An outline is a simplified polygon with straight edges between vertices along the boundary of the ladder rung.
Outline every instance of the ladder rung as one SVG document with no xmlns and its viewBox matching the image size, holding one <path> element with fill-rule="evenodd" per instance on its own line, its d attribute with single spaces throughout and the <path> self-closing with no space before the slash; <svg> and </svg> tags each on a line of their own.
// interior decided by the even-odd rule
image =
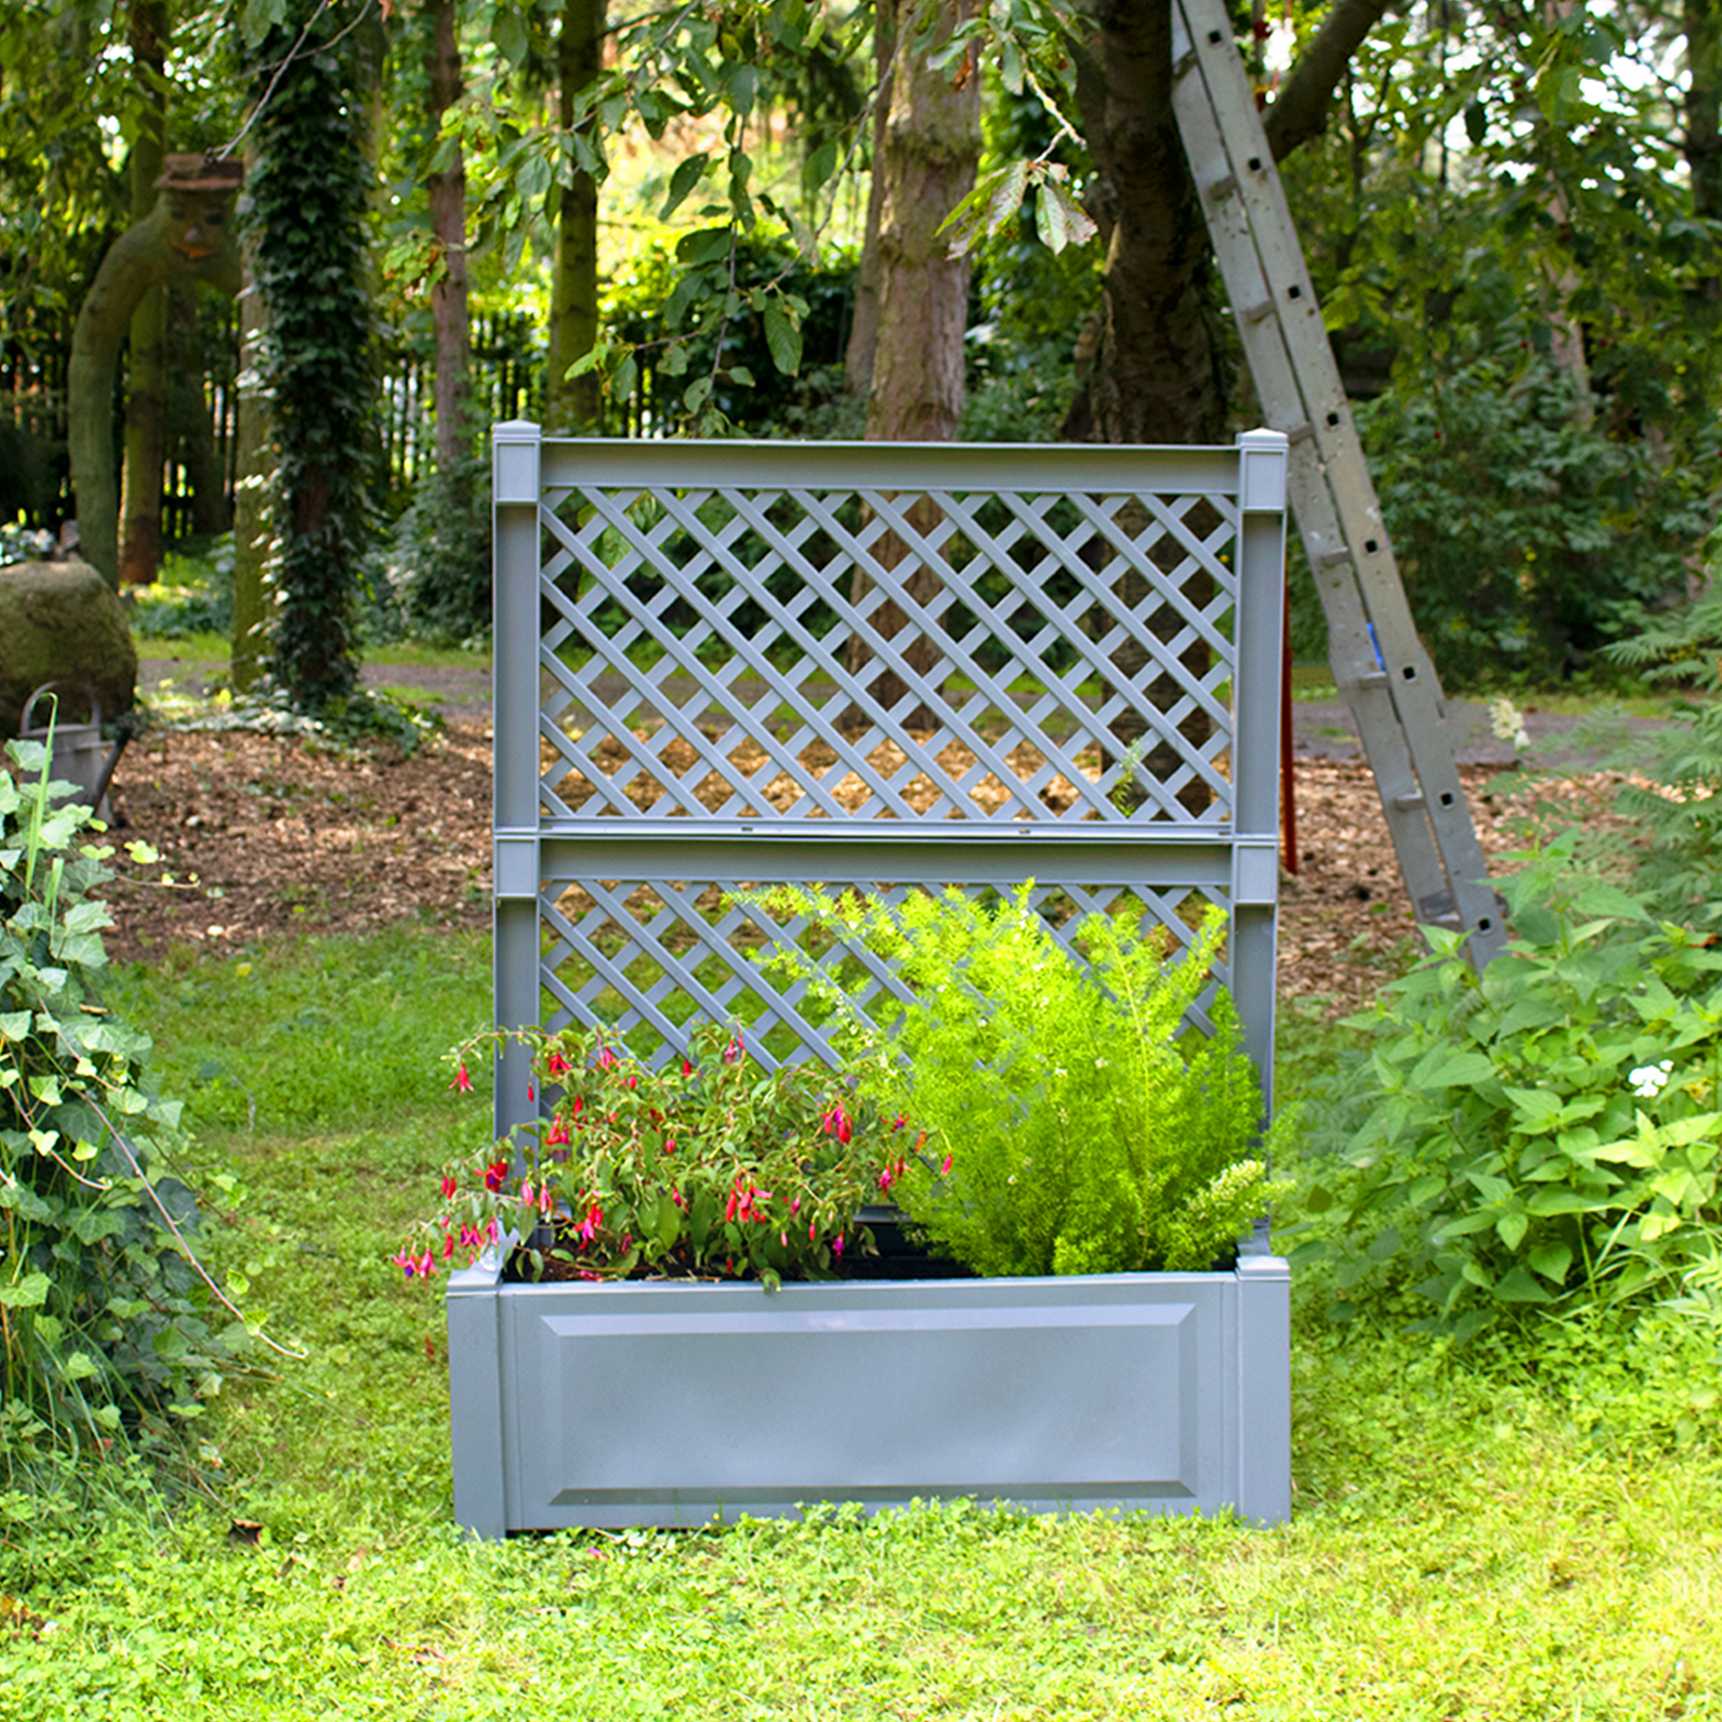
<svg viewBox="0 0 1722 1722">
<path fill-rule="evenodd" d="M 1324 552 L 1316 558 L 1317 568 L 1324 570 L 1350 563 L 1352 558 L 1349 550 L 1341 548 Z"/>
<path fill-rule="evenodd" d="M 1310 439 L 1314 434 L 1312 425 L 1306 421 L 1286 431 L 1289 445 L 1295 446 Z"/>
<path fill-rule="evenodd" d="M 1227 174 L 1219 177 L 1209 183 L 1207 190 L 1208 196 L 1216 202 L 1221 201 L 1237 192 L 1237 182 L 1235 176 Z"/>
<path fill-rule="evenodd" d="M 1174 82 L 1178 81 L 1184 76 L 1195 66 L 1197 58 L 1194 48 L 1188 48 L 1175 61 L 1172 71 Z"/>
<path fill-rule="evenodd" d="M 1271 298 L 1267 298 L 1245 307 L 1240 314 L 1243 321 L 1252 324 L 1259 323 L 1274 314 L 1276 308 Z"/>
<path fill-rule="evenodd" d="M 1399 811 L 1411 811 L 1425 806 L 1425 797 L 1419 789 L 1395 795 L 1392 799 L 1392 805 Z"/>
<path fill-rule="evenodd" d="M 1377 669 L 1361 673 L 1355 679 L 1352 685 L 1361 688 L 1372 688 L 1386 685 L 1389 679 L 1385 670 Z"/>
</svg>

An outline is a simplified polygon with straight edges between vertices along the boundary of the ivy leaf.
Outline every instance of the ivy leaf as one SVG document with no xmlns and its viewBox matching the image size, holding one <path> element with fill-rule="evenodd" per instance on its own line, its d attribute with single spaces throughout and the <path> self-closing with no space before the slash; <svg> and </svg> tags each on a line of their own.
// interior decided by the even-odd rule
<svg viewBox="0 0 1722 1722">
<path fill-rule="evenodd" d="M 37 1308 L 45 1305 L 51 1286 L 50 1278 L 45 1272 L 35 1271 L 10 1284 L 0 1286 L 0 1306 L 11 1308 Z"/>
</svg>

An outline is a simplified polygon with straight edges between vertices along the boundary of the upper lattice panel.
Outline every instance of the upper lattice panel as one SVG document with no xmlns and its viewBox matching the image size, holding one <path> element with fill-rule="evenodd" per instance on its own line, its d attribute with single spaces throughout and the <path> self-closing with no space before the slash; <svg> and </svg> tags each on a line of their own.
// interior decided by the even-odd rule
<svg viewBox="0 0 1722 1722">
<path fill-rule="evenodd" d="M 1085 822 L 1231 824 L 1237 465 L 1224 451 L 1192 451 L 1183 470 L 1120 459 L 1131 451 L 1085 450 L 926 451 L 811 449 L 793 471 L 734 446 L 700 470 L 668 465 L 654 445 L 545 444 L 541 523 L 540 801 L 550 820 Z M 1010 483 L 1012 466 L 1041 470 Z"/>
</svg>

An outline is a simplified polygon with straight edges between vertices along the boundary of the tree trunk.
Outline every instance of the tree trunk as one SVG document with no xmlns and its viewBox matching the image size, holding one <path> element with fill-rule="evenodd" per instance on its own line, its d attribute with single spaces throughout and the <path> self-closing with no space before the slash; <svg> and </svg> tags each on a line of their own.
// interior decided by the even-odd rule
<svg viewBox="0 0 1722 1722">
<path fill-rule="evenodd" d="M 1078 96 L 1095 169 L 1090 204 L 1104 243 L 1101 314 L 1091 336 L 1087 376 L 1067 428 L 1097 442 L 1215 443 L 1226 437 L 1226 399 L 1210 285 L 1212 258 L 1206 226 L 1172 110 L 1170 8 L 1161 0 L 1095 0 L 1087 9 L 1093 32 L 1078 60 Z M 1146 722 L 1134 701 L 1109 726 L 1122 751 L 1140 755 L 1139 772 L 1162 781 L 1184 764 L 1181 750 L 1165 742 L 1143 751 Z M 1113 575 L 1120 600 L 1134 608 L 1146 598 L 1146 582 L 1101 541 L 1091 540 L 1084 554 L 1098 572 Z M 1123 682 L 1135 681 L 1148 666 L 1148 651 L 1128 640 L 1111 654 Z M 1140 701 L 1163 710 L 1176 703 L 1183 689 L 1175 676 L 1151 678 Z M 1192 751 L 1207 741 L 1211 725 L 1198 709 L 1179 731 Z M 1185 785 L 1178 798 L 1192 814 L 1205 810 L 1210 794 L 1200 779 Z M 1190 677 L 1208 669 L 1207 649 L 1198 641 L 1177 660 Z M 1177 546 L 1163 537 L 1148 555 L 1168 571 L 1183 557 Z M 1141 511 L 1122 510 L 1116 520 L 1121 531 L 1135 534 L 1147 523 Z M 1197 576 L 1184 589 L 1199 604 L 1212 597 L 1209 581 Z M 1154 632 L 1171 636 L 1181 624 L 1167 606 Z M 1123 793 L 1134 804 L 1143 793 L 1135 784 Z"/>
<path fill-rule="evenodd" d="M 253 240 L 248 237 L 245 247 L 245 284 L 239 300 L 240 339 L 234 516 L 235 556 L 230 655 L 230 683 L 237 693 L 254 688 L 262 672 L 265 648 L 263 633 L 265 617 L 264 571 L 269 539 L 269 506 L 268 485 L 270 430 L 267 395 L 263 387 L 260 367 L 265 318 L 262 294 L 252 280 Z"/>
<path fill-rule="evenodd" d="M 170 453 L 177 456 L 191 490 L 191 531 L 198 537 L 217 536 L 230 528 L 225 470 L 216 443 L 214 427 L 204 389 L 206 358 L 196 296 L 182 284 L 168 288 L 169 336 L 168 438 Z"/>
<path fill-rule="evenodd" d="M 853 316 L 845 356 L 845 389 L 857 398 L 867 396 L 871 386 L 879 322 L 879 229 L 885 177 L 882 167 L 887 116 L 890 107 L 895 37 L 895 0 L 876 0 L 874 31 L 875 67 L 876 75 L 872 124 L 872 161 L 861 257 L 856 274 Z"/>
<path fill-rule="evenodd" d="M 911 35 L 905 30 L 895 35 L 890 72 L 890 96 L 874 172 L 878 195 L 878 309 L 866 432 L 871 440 L 944 441 L 956 435 L 965 397 L 965 336 L 970 270 L 968 259 L 954 259 L 936 229 L 973 186 L 979 153 L 980 75 L 969 58 L 937 71 L 911 52 Z M 871 697 L 888 709 L 904 697 L 906 685 L 888 669 L 869 679 Z M 936 571 L 918 564 L 907 580 L 907 592 L 922 606 L 937 596 L 939 583 Z M 904 659 L 917 673 L 929 673 L 940 655 L 934 641 L 922 635 L 906 647 Z M 872 553 L 881 566 L 892 570 L 908 556 L 908 545 L 889 532 L 876 541 Z M 907 619 L 896 605 L 886 601 L 872 613 L 872 627 L 888 638 L 902 630 Z M 967 0 L 938 0 L 940 40 L 968 15 Z M 908 516 L 918 533 L 930 531 L 940 518 L 935 504 L 922 502 Z M 907 728 L 932 728 L 937 714 L 920 704 L 900 718 Z M 864 676 L 865 654 L 857 647 L 850 656 L 851 669 Z M 865 582 L 857 569 L 854 592 L 859 602 Z"/>
<path fill-rule="evenodd" d="M 135 224 L 109 248 L 81 308 L 74 329 L 67 383 L 69 456 L 81 543 L 85 557 L 113 584 L 117 584 L 117 499 L 112 446 L 112 416 L 118 353 L 134 311 L 148 290 L 171 279 L 202 280 L 232 294 L 239 288 L 239 258 L 228 229 L 192 234 L 197 224 L 164 192 L 144 221 Z"/>
<path fill-rule="evenodd" d="M 147 290 L 130 320 L 122 498 L 125 519 L 118 573 L 122 584 L 150 584 L 158 571 L 161 546 L 162 481 L 166 442 L 167 334 L 167 291 L 163 285 Z M 128 13 L 128 38 L 140 116 L 127 161 L 132 221 L 144 220 L 156 203 L 165 150 L 165 86 L 163 80 L 167 18 L 162 0 L 132 0 Z"/>
<path fill-rule="evenodd" d="M 1704 220 L 1722 221 L 1722 0 L 1683 0 L 1689 81 L 1684 110 L 1685 150 L 1692 181 L 1694 214 Z M 1722 302 L 1722 266 L 1717 263 L 1719 247 L 1713 244 L 1710 251 L 1711 263 L 1702 285 L 1703 296 L 1712 303 Z"/>
<path fill-rule="evenodd" d="M 550 347 L 544 415 L 545 426 L 550 431 L 596 430 L 599 411 L 598 378 L 592 373 L 569 379 L 567 369 L 592 348 L 597 336 L 597 185 L 592 176 L 576 169 L 561 188 L 553 273 Z M 605 0 L 564 0 L 557 52 L 560 122 L 565 131 L 573 129 L 575 95 L 599 75 Z"/>
<path fill-rule="evenodd" d="M 466 452 L 470 387 L 470 335 L 465 215 L 465 175 L 461 148 L 457 141 L 448 170 L 428 176 L 429 207 L 444 270 L 430 292 L 435 336 L 435 412 L 438 464 L 441 471 L 450 472 Z M 438 131 L 445 111 L 459 99 L 464 84 L 456 30 L 455 0 L 434 0 L 433 37 L 427 64 L 429 83 L 428 117 L 433 138 Z"/>
</svg>

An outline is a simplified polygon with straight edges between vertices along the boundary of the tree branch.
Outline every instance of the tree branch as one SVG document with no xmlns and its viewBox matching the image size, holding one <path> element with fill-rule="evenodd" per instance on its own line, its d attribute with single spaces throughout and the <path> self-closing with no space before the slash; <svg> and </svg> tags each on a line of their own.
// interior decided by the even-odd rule
<svg viewBox="0 0 1722 1722">
<path fill-rule="evenodd" d="M 1390 8 L 1393 0 L 1337 0 L 1264 116 L 1264 125 L 1273 157 L 1278 162 L 1307 141 L 1322 134 L 1328 125 L 1336 89 L 1359 45 Z"/>
</svg>

